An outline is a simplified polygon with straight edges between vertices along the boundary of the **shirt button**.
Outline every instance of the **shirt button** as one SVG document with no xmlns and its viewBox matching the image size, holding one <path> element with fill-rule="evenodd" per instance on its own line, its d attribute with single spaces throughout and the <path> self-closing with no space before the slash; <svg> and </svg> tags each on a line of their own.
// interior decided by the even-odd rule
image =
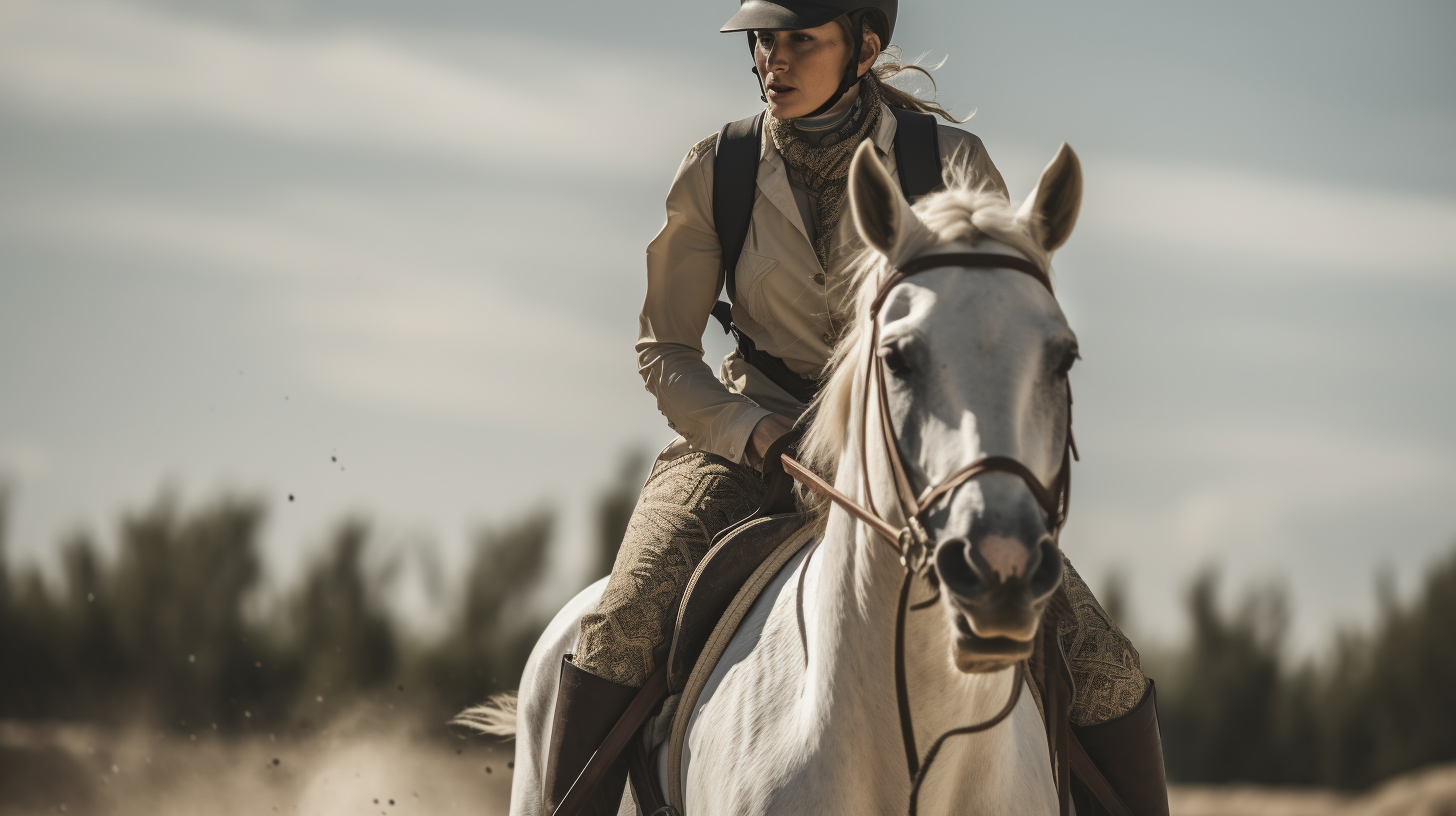
<svg viewBox="0 0 1456 816">
<path fill-rule="evenodd" d="M 825 282 L 825 276 L 822 272 L 814 275 L 813 279 L 816 284 L 823 285 Z"/>
</svg>

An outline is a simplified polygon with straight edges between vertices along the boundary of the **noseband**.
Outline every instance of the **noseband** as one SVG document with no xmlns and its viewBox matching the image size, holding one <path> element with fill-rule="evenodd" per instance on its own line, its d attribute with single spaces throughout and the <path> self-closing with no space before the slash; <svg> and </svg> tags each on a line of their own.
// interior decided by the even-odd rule
<svg viewBox="0 0 1456 816">
<path fill-rule="evenodd" d="M 918 795 L 933 760 L 947 737 L 987 731 L 1009 716 L 1018 701 L 1023 682 L 1019 677 L 1013 680 L 1012 692 L 1005 706 L 989 720 L 941 733 L 921 763 L 913 729 L 904 664 L 904 630 L 910 586 L 915 575 L 934 573 L 930 564 L 935 545 L 923 525 L 923 516 L 954 489 L 977 476 L 997 471 L 1020 477 L 1045 513 L 1053 541 L 1057 541 L 1068 514 L 1072 460 L 1078 458 L 1071 427 L 1071 394 L 1069 385 L 1066 440 L 1062 463 L 1051 487 L 1045 486 L 1031 470 L 1011 456 L 982 456 L 916 495 L 907 477 L 890 414 L 883 364 L 876 364 L 881 330 L 881 308 L 893 288 L 911 276 L 930 270 L 949 267 L 982 270 L 1011 269 L 1031 276 L 1055 297 L 1048 273 L 1024 258 L 998 253 L 945 253 L 920 256 L 892 270 L 880 287 L 868 310 L 872 325 L 866 365 L 866 415 L 872 386 L 878 401 L 883 452 L 889 464 L 895 487 L 895 504 L 904 525 L 897 526 L 875 507 L 870 481 L 866 430 L 861 422 L 861 476 L 866 507 L 854 501 L 786 454 L 782 455 L 783 468 L 805 487 L 826 497 L 875 531 L 894 551 L 905 570 L 897 613 L 895 644 L 895 678 L 901 730 L 912 785 L 908 811 L 911 816 L 917 813 Z"/>
</svg>

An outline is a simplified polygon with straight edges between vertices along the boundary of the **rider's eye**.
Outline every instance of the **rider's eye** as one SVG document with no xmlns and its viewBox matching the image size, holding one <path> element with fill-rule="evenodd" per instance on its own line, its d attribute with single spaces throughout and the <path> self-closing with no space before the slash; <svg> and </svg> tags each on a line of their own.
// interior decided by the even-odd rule
<svg viewBox="0 0 1456 816">
<path fill-rule="evenodd" d="M 883 346 L 878 350 L 878 355 L 893 374 L 902 377 L 910 374 L 910 366 L 903 351 L 898 346 Z"/>
</svg>

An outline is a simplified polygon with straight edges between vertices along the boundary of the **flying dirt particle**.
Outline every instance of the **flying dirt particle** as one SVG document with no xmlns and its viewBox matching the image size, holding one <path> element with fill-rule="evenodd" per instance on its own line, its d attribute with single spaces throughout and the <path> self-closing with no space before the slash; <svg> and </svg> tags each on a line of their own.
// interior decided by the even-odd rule
<svg viewBox="0 0 1456 816">
<path fill-rule="evenodd" d="M 323 696 L 319 695 L 320 696 L 316 696 L 316 702 L 321 703 L 322 703 L 324 699 Z"/>
<path fill-rule="evenodd" d="M 216 723 L 212 723 L 211 726 L 212 730 L 217 730 L 217 726 L 218 727 Z"/>
<path fill-rule="evenodd" d="M 456 753 L 457 755 L 461 755 L 462 754 L 462 750 L 460 749 L 456 749 Z"/>
<path fill-rule="evenodd" d="M 397 690 L 402 693 L 405 689 L 403 684 L 398 684 L 397 686 Z"/>
<path fill-rule="evenodd" d="M 379 804 L 379 799 L 377 798 L 375 798 L 372 800 L 375 805 Z"/>
<path fill-rule="evenodd" d="M 484 769 L 487 774 L 489 774 L 493 773 L 492 767 L 487 765 Z"/>
<path fill-rule="evenodd" d="M 295 499 L 293 494 L 289 494 L 288 497 L 288 501 L 292 503 Z"/>
<path fill-rule="evenodd" d="M 394 799 L 390 799 L 389 798 L 388 803 L 391 807 L 395 805 L 395 801 Z"/>
<path fill-rule="evenodd" d="M 87 599 L 88 603 L 94 602 L 94 594 L 89 592 L 87 594 Z"/>
<path fill-rule="evenodd" d="M 114 764 L 111 767 L 111 774 L 116 775 L 120 773 L 120 769 L 118 765 Z"/>
<path fill-rule="evenodd" d="M 195 655 L 188 654 L 188 662 L 191 663 L 195 663 L 196 659 Z"/>
<path fill-rule="evenodd" d="M 59 806 L 59 811 L 65 813 L 63 812 L 67 812 L 67 807 L 66 803 L 61 803 Z"/>
<path fill-rule="evenodd" d="M 247 710 L 245 710 L 244 714 L 245 718 L 251 718 L 251 712 Z"/>
<path fill-rule="evenodd" d="M 514 767 L 514 762 L 512 761 L 508 761 L 506 765 L 508 769 L 513 769 Z"/>
<path fill-rule="evenodd" d="M 331 462 L 337 463 L 337 457 L 335 456 L 331 456 Z"/>
<path fill-rule="evenodd" d="M 193 742 L 195 742 L 197 738 L 195 734 L 191 734 L 189 739 Z"/>
<path fill-rule="evenodd" d="M 260 661 L 255 661 L 255 667 L 261 669 L 263 665 Z"/>
<path fill-rule="evenodd" d="M 272 765 L 274 766 L 278 766 L 281 764 L 281 760 L 276 757 L 272 759 Z"/>
</svg>

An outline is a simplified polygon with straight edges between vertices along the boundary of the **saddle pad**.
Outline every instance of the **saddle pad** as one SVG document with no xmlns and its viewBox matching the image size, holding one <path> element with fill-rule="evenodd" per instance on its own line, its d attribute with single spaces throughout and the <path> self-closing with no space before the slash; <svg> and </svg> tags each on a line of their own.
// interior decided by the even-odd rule
<svg viewBox="0 0 1456 816">
<path fill-rule="evenodd" d="M 754 572 L 783 542 L 804 525 L 806 518 L 798 513 L 783 513 L 752 520 L 731 531 L 713 546 L 694 571 L 684 592 L 673 633 L 668 660 L 668 693 L 677 693 L 683 689 L 703 647 L 735 595 Z"/>
<path fill-rule="evenodd" d="M 748 611 L 763 590 L 791 558 L 822 532 L 822 525 L 803 525 L 803 516 L 797 516 L 799 527 L 764 558 L 724 610 L 706 641 L 684 685 L 675 713 L 667 746 L 668 754 L 667 792 L 669 802 L 681 812 L 685 797 L 683 788 L 681 756 L 689 725 L 698 700 L 715 667 Z"/>
</svg>

